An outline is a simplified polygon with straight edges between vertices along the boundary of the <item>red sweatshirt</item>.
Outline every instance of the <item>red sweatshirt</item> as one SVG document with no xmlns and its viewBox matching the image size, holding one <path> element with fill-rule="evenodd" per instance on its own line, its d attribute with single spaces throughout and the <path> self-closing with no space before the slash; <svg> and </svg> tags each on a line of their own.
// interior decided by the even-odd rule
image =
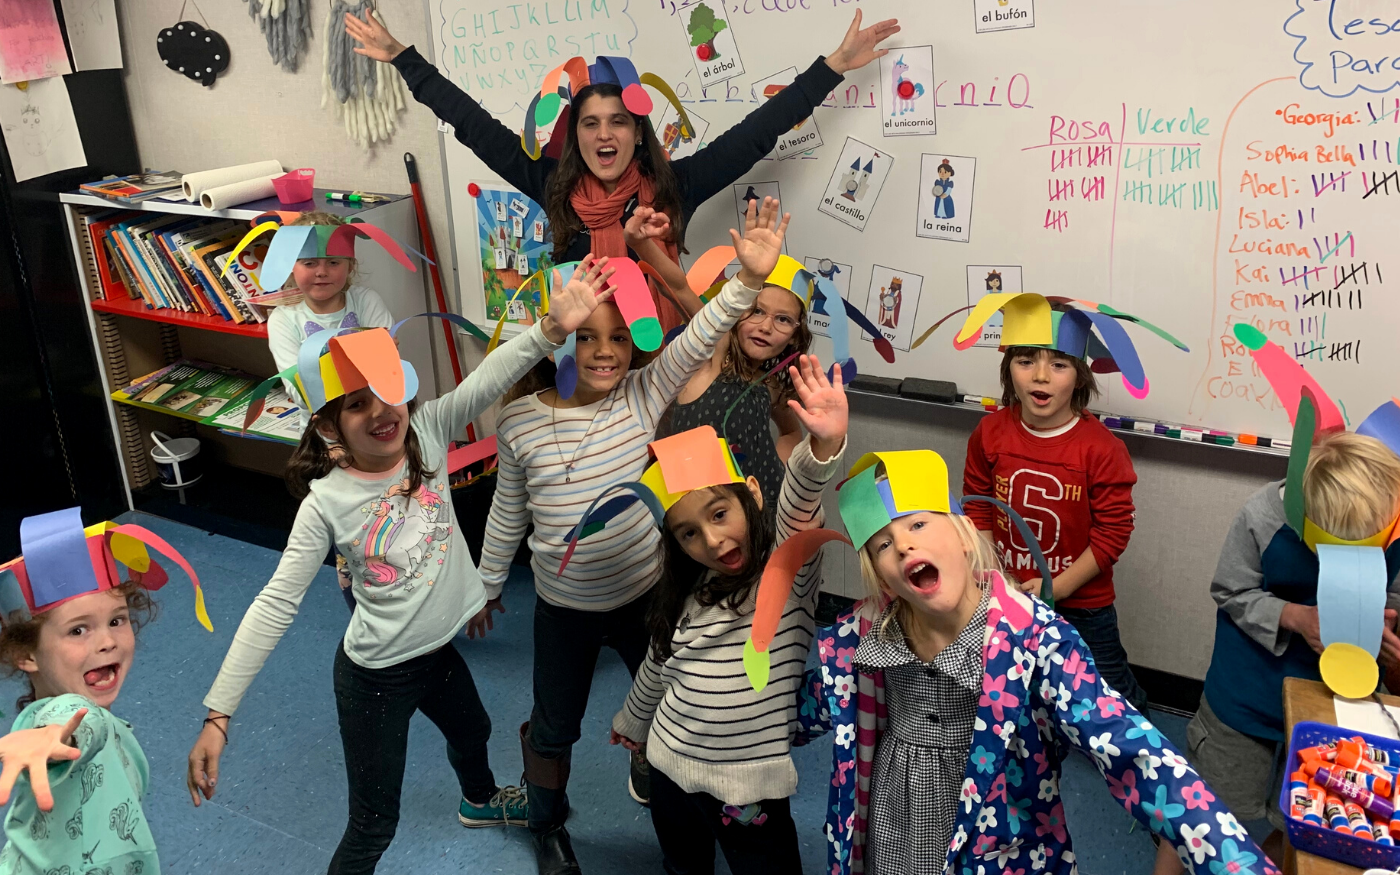
<svg viewBox="0 0 1400 875">
<path fill-rule="evenodd" d="M 963 488 L 964 495 L 992 495 L 1020 512 L 1038 540 L 1053 576 L 1063 573 L 1088 548 L 1092 549 L 1101 573 L 1058 604 L 1074 608 L 1100 608 L 1114 603 L 1113 567 L 1127 545 L 1135 523 L 1131 491 L 1137 480 L 1126 446 L 1092 415 L 1085 412 L 1070 431 L 1050 439 L 1031 434 L 1020 421 L 1019 408 L 1012 406 L 983 417 L 968 442 Z M 1007 515 L 987 504 L 973 503 L 964 510 L 980 530 L 990 530 L 1005 568 L 1024 582 L 1040 576 L 1018 533 L 1013 534 Z"/>
</svg>

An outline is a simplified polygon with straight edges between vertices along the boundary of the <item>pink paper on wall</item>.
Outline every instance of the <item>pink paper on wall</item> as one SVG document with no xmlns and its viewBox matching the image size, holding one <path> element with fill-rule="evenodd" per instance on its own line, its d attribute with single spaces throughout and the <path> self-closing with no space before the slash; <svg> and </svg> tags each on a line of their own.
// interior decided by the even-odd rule
<svg viewBox="0 0 1400 875">
<path fill-rule="evenodd" d="M 72 71 L 52 0 L 0 0 L 0 83 L 7 84 L 64 75 Z"/>
</svg>

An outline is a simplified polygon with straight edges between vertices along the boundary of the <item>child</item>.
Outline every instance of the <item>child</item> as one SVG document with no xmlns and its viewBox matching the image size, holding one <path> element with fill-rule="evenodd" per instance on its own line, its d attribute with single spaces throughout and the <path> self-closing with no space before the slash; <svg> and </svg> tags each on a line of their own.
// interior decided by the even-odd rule
<svg viewBox="0 0 1400 875">
<path fill-rule="evenodd" d="M 1060 796 L 1060 766 L 1065 748 L 1078 748 L 1103 774 L 1113 797 L 1197 871 L 1245 873 L 1276 872 L 1230 814 L 1156 728 L 1101 678 L 1079 633 L 1039 600 L 1006 584 L 990 546 L 949 494 L 946 465 L 932 450 L 866 455 L 839 489 L 841 515 L 855 545 L 870 598 L 818 635 L 821 664 L 800 710 L 801 731 L 836 729 L 828 827 L 830 873 L 996 872 L 1009 867 L 1029 872 L 1074 873 L 1075 859 Z"/>
<path fill-rule="evenodd" d="M 797 775 L 788 749 L 796 702 L 815 625 L 814 615 L 821 577 L 819 557 L 809 560 L 796 575 L 768 649 L 773 666 L 767 684 L 756 691 L 747 675 L 732 670 L 744 661 L 745 645 L 755 634 L 759 580 L 776 540 L 756 478 L 738 476 L 725 445 L 708 425 L 656 443 L 659 473 L 666 470 L 661 448 L 702 433 L 702 443 L 722 458 L 711 467 L 727 474 L 722 482 L 672 491 L 670 477 L 659 491 L 665 507 L 662 574 L 648 619 L 652 643 L 624 705 L 612 721 L 612 741 L 632 749 L 646 741 L 651 771 L 651 815 L 668 872 L 712 874 L 716 840 L 734 873 L 802 873 L 801 861 L 788 799 L 797 790 Z M 822 526 L 821 493 L 838 466 L 846 434 L 847 408 L 838 365 L 829 384 L 815 357 L 804 356 L 789 374 L 799 398 L 791 408 L 811 435 L 791 452 L 778 502 L 776 543 Z"/>
<path fill-rule="evenodd" d="M 1134 526 L 1132 490 L 1137 478 L 1125 445 L 1086 409 L 1099 390 L 1087 358 L 1097 357 L 1096 367 L 1122 368 L 1129 392 L 1146 394 L 1147 386 L 1136 353 L 1122 328 L 1107 314 L 1076 309 L 1056 310 L 1040 295 L 1004 293 L 983 296 L 954 343 L 971 345 L 982 323 L 998 308 L 1005 307 L 1001 368 L 1002 408 L 980 420 L 968 443 L 963 486 L 965 494 L 994 495 L 1036 525 L 1036 536 L 1053 572 L 1055 609 L 1074 626 L 1088 646 L 1105 681 L 1142 712 L 1147 710 L 1147 697 L 1132 672 L 1120 638 L 1116 614 L 1113 567 L 1125 549 Z M 1023 582 L 1035 577 L 1025 545 L 1012 536 L 1004 513 L 980 506 L 968 512 L 978 529 L 991 539 L 1004 566 Z"/>
<path fill-rule="evenodd" d="M 1294 442 L 1290 453 L 1308 456 L 1300 487 L 1279 480 L 1265 485 L 1244 504 L 1227 534 L 1210 592 L 1218 607 L 1213 653 L 1200 706 L 1187 729 L 1191 759 L 1229 807 L 1247 820 L 1267 818 L 1278 831 L 1284 828 L 1284 815 L 1277 806 L 1286 742 L 1281 688 L 1285 677 L 1319 678 L 1319 655 L 1322 650 L 1317 606 L 1319 559 L 1313 548 L 1316 542 L 1337 543 L 1293 530 L 1285 505 L 1286 490 L 1301 489 L 1307 520 L 1334 539 L 1357 542 L 1392 530 L 1400 513 L 1400 460 L 1394 448 L 1373 437 L 1339 431 L 1324 435 L 1314 445 L 1308 437 Z M 1400 544 L 1390 543 L 1388 534 L 1382 540 L 1389 609 L 1400 606 Z M 1381 660 L 1393 668 L 1400 653 L 1400 639 L 1393 633 L 1395 610 L 1387 610 Z M 1274 373 L 1264 370 L 1282 400 L 1288 397 Z"/>
<path fill-rule="evenodd" d="M 767 197 L 757 215 L 753 203 L 747 211 L 744 238 L 731 231 L 742 269 L 650 365 L 628 372 L 634 353 L 627 327 L 616 307 L 600 307 L 576 334 L 577 385 L 569 399 L 561 400 L 556 389 L 528 395 L 507 404 L 498 418 L 499 477 L 485 533 L 481 570 L 490 600 L 486 610 L 503 610 L 499 597 L 521 538 L 532 521 L 535 528 L 529 541 L 537 595 L 534 622 L 534 709 L 521 735 L 529 800 L 529 818 L 542 874 L 575 872 L 578 866 L 563 824 L 569 809 L 566 791 L 572 746 L 577 740 L 599 649 L 605 644 L 615 649 L 633 674 L 644 658 L 649 638 L 645 622 L 652 588 L 660 573 L 659 536 L 635 506 L 622 514 L 616 527 L 579 543 L 567 573 L 560 572 L 570 529 L 593 498 L 610 485 L 637 480 L 645 469 L 658 418 L 690 376 L 711 356 L 716 342 L 751 305 L 779 257 L 789 217 L 778 220 L 776 201 Z M 642 777 L 642 763 L 633 762 L 633 791 Z"/>
<path fill-rule="evenodd" d="M 23 709 L 0 744 L 0 806 L 15 797 L 4 824 L 7 842 L 0 854 L 0 873 L 159 873 L 158 853 L 141 802 L 150 782 L 147 760 L 128 723 L 110 713 L 134 661 L 135 632 L 155 615 L 148 592 L 166 583 L 166 571 L 150 559 L 147 544 L 169 557 L 187 573 L 199 594 L 199 580 L 183 557 L 158 536 L 139 526 L 102 523 L 84 529 L 78 507 L 27 518 L 20 525 L 24 555 L 0 567 L 0 666 L 26 674 L 30 690 L 17 704 Z M 197 615 L 209 629 L 201 595 L 196 595 Z M 119 560 L 128 576 L 123 580 L 117 566 Z"/>
<path fill-rule="evenodd" d="M 554 349 L 611 294 L 598 291 L 611 274 L 604 259 L 578 268 L 569 284 L 553 296 L 549 316 L 493 353 L 453 393 L 413 409 L 417 381 L 410 364 L 398 361 L 390 332 L 376 329 L 329 338 L 329 355 L 315 335 L 303 347 L 299 377 L 315 415 L 289 466 L 289 482 L 304 498 L 276 573 L 250 606 L 206 700 L 208 721 L 189 757 L 188 787 L 195 804 L 214 795 L 229 720 L 259 669 L 295 616 L 297 606 L 333 543 L 347 559 L 357 605 L 342 643 L 337 643 L 333 675 L 349 785 L 350 819 L 331 864 L 332 872 L 372 872 L 396 831 L 410 717 L 419 709 L 447 736 L 449 760 L 462 786 L 459 820 L 471 827 L 523 822 L 526 804 L 518 788 L 496 786 L 486 757 L 490 723 L 467 667 L 451 641 L 463 627 L 480 619 L 487 598 L 455 520 L 444 470 L 448 442 L 550 349 Z M 332 463 L 322 437 L 340 442 L 347 452 L 347 468 Z"/>
</svg>

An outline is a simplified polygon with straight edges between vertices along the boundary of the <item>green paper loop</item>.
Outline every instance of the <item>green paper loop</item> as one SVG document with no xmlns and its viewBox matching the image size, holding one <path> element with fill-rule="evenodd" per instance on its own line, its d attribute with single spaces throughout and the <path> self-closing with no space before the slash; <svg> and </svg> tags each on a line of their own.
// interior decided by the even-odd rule
<svg viewBox="0 0 1400 875">
<path fill-rule="evenodd" d="M 560 95 L 556 92 L 541 96 L 534 112 L 535 124 L 540 127 L 550 124 L 557 116 L 560 110 L 561 102 Z"/>
<path fill-rule="evenodd" d="M 770 659 L 767 652 L 760 652 L 755 649 L 752 640 L 750 639 L 745 641 L 743 652 L 743 661 L 746 673 L 754 690 L 760 692 L 765 688 L 768 683 L 770 670 Z"/>
<path fill-rule="evenodd" d="M 1269 342 L 1266 335 L 1253 326 L 1246 323 L 1236 323 L 1233 328 L 1236 339 L 1252 350 L 1258 350 L 1262 348 Z"/>
<path fill-rule="evenodd" d="M 633 341 L 638 348 L 644 351 L 654 351 L 660 347 L 663 338 L 663 334 L 658 318 L 649 316 L 638 319 L 629 326 Z"/>
<path fill-rule="evenodd" d="M 1301 540 L 1304 536 L 1305 506 L 1303 482 L 1316 426 L 1316 408 L 1310 391 L 1305 388 L 1299 402 L 1299 407 L 1296 415 L 1287 470 L 1284 500 L 1287 521 Z"/>
</svg>

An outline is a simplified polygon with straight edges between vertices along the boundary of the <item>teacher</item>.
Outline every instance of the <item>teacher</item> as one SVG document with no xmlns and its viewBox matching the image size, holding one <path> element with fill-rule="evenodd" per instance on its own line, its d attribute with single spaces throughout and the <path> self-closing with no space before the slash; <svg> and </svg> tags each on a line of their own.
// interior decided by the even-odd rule
<svg viewBox="0 0 1400 875">
<path fill-rule="evenodd" d="M 647 116 L 630 113 L 623 104 L 621 87 L 610 83 L 593 83 L 579 90 L 572 101 L 561 157 L 531 159 L 521 148 L 521 139 L 439 72 L 412 47 L 403 46 L 371 15 L 368 21 L 346 14 L 346 32 L 364 46 L 355 52 L 396 67 L 416 99 L 453 127 L 457 138 L 502 179 L 544 207 L 553 236 L 553 259 L 556 264 L 580 260 L 588 255 L 637 258 L 623 230 L 639 207 L 646 207 L 627 230 L 633 238 L 652 237 L 672 261 L 678 263 L 687 222 L 701 204 L 730 185 L 772 151 L 781 135 L 803 121 L 841 82 L 846 72 L 858 69 L 887 53 L 875 46 L 901 29 L 893 18 L 863 29 L 859 10 L 836 51 L 817 60 L 791 84 L 696 154 L 670 162 Z M 657 311 L 667 332 L 683 320 L 657 297 Z"/>
</svg>

